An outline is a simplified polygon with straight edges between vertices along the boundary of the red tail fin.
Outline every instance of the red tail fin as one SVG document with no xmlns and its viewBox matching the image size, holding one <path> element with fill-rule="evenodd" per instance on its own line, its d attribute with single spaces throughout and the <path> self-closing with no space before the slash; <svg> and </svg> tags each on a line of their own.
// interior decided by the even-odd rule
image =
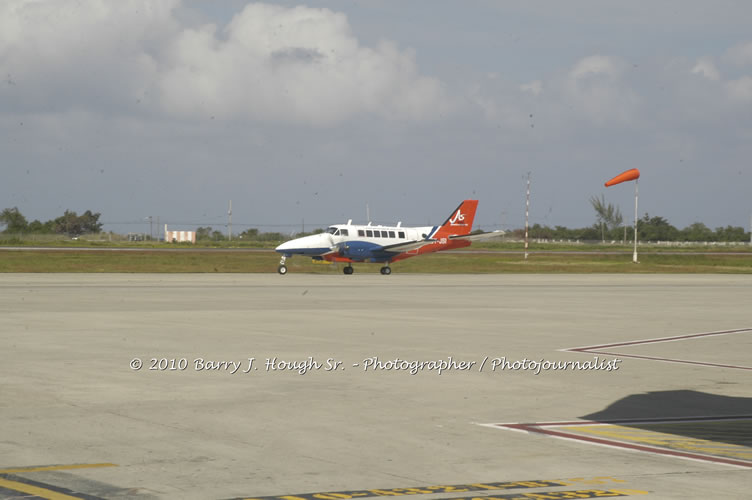
<svg viewBox="0 0 752 500">
<path fill-rule="evenodd" d="M 438 238 L 453 235 L 465 235 L 471 232 L 476 211 L 477 210 L 478 200 L 464 200 L 452 213 L 437 231 L 433 237 Z"/>
</svg>

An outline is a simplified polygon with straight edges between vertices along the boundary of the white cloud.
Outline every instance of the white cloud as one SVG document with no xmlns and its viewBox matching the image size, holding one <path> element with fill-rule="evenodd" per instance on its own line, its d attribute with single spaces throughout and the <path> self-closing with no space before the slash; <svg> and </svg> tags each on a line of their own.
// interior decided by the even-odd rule
<svg viewBox="0 0 752 500">
<path fill-rule="evenodd" d="M 745 102 L 752 103 L 752 77 L 748 76 L 745 76 L 739 79 L 726 82 L 725 87 L 730 97 L 735 100 Z"/>
<path fill-rule="evenodd" d="M 692 69 L 690 73 L 700 75 L 712 81 L 719 81 L 721 77 L 719 72 L 712 60 L 708 58 L 703 58 L 698 61 Z"/>
<path fill-rule="evenodd" d="M 747 42 L 730 48 L 724 55 L 724 60 L 729 62 L 738 66 L 745 66 L 752 65 L 752 42 Z"/>
<path fill-rule="evenodd" d="M 614 58 L 598 55 L 582 58 L 570 71 L 568 76 L 575 80 L 579 80 L 595 76 L 600 76 L 617 77 L 621 70 L 619 64 Z"/>
<path fill-rule="evenodd" d="M 488 124 L 510 131 L 527 132 L 544 129 L 555 134 L 571 130 L 572 121 L 577 120 L 599 127 L 606 125 L 629 125 L 635 123 L 642 105 L 642 97 L 631 86 L 625 75 L 628 66 L 620 57 L 593 55 L 578 60 L 570 67 L 544 80 L 537 79 L 526 83 L 514 85 L 497 75 L 489 76 L 481 80 L 467 92 L 468 102 L 485 117 Z"/>
<path fill-rule="evenodd" d="M 529 93 L 537 96 L 541 94 L 543 90 L 543 85 L 540 80 L 537 80 L 524 84 L 519 87 L 521 91 Z"/>
<path fill-rule="evenodd" d="M 49 2 L 22 0 L 8 0 L 0 3 L 0 72 L 16 84 L 4 94 L 0 94 L 0 103 L 16 110 L 42 111 L 87 108 L 96 105 L 110 107 L 133 103 L 149 84 L 156 74 L 159 48 L 175 33 L 176 27 L 171 13 L 177 1 L 132 0 L 128 2 L 113 2 L 102 0 L 90 0 L 83 2 L 64 0 Z"/>
<path fill-rule="evenodd" d="M 640 97 L 622 79 L 627 64 L 618 58 L 609 56 L 594 55 L 586 57 L 577 62 L 568 73 L 563 85 L 566 100 L 573 105 L 574 109 L 596 124 L 601 125 L 608 123 L 627 123 L 633 120 L 640 102 Z"/>
<path fill-rule="evenodd" d="M 80 108 L 111 113 L 114 107 L 130 112 L 140 108 L 180 116 L 217 116 L 267 121 L 328 125 L 367 113 L 387 119 L 418 120 L 433 118 L 451 109 L 440 81 L 420 74 L 413 53 L 385 40 L 374 47 L 362 47 L 351 31 L 346 15 L 329 10 L 304 7 L 289 8 L 263 4 L 250 4 L 223 29 L 211 24 L 192 29 L 180 27 L 173 13 L 180 0 L 136 0 L 113 2 L 100 0 L 41 2 L 30 0 L 10 0 L 0 4 L 0 71 L 18 85 L 6 99 L 0 93 L 0 103 L 20 109 Z"/>
</svg>

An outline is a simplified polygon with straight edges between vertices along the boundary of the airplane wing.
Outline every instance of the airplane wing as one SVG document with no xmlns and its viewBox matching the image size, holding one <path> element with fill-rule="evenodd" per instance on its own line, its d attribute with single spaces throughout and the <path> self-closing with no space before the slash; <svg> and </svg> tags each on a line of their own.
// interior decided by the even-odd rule
<svg viewBox="0 0 752 500">
<path fill-rule="evenodd" d="M 482 241 L 499 237 L 505 235 L 505 232 L 501 230 L 497 230 L 495 231 L 478 233 L 463 235 L 455 235 L 448 237 L 452 240 Z"/>
<path fill-rule="evenodd" d="M 417 249 L 433 242 L 437 240 L 429 239 L 422 239 L 420 240 L 415 240 L 406 242 L 383 246 L 382 250 L 390 252 L 404 252 Z"/>
</svg>

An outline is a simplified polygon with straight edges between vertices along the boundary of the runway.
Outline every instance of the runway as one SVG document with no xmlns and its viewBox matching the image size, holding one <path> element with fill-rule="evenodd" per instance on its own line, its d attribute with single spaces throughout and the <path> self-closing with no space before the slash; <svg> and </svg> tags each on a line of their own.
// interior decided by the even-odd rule
<svg viewBox="0 0 752 500">
<path fill-rule="evenodd" d="M 465 498 L 745 498 L 752 483 L 752 332 L 752 275 L 432 275 L 176 274 L 4 274 L 0 276 L 0 498 L 161 498 L 214 499 L 279 497 L 325 500 L 413 495 L 423 500 Z"/>
</svg>

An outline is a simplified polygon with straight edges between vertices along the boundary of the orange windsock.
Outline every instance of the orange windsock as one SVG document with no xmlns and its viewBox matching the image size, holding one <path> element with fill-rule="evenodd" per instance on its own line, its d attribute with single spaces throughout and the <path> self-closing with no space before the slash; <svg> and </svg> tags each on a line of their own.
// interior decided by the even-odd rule
<svg viewBox="0 0 752 500">
<path fill-rule="evenodd" d="M 640 173 L 638 169 L 634 168 L 624 172 L 613 178 L 605 183 L 605 186 L 608 187 L 624 182 L 635 180 L 640 177 Z"/>
</svg>

